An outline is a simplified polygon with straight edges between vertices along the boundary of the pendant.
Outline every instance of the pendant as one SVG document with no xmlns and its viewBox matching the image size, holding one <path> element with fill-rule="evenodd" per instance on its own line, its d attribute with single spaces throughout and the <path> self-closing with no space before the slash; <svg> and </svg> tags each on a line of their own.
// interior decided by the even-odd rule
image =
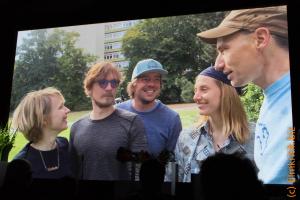
<svg viewBox="0 0 300 200">
<path fill-rule="evenodd" d="M 55 167 L 47 167 L 47 170 L 48 172 L 58 170 L 60 168 L 57 166 L 53 166 Z"/>
</svg>

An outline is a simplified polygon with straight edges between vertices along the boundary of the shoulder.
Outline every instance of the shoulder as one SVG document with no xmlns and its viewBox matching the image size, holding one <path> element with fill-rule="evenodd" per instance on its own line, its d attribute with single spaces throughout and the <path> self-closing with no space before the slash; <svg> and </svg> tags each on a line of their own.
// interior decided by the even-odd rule
<svg viewBox="0 0 300 200">
<path fill-rule="evenodd" d="M 89 118 L 89 115 L 87 114 L 85 115 L 73 123 L 71 127 L 72 128 L 76 126 L 78 126 L 83 123 L 86 123 Z"/>
<path fill-rule="evenodd" d="M 176 117 L 180 115 L 174 110 L 170 108 L 165 104 L 164 104 L 160 101 L 158 101 L 158 105 L 157 107 L 160 111 L 161 112 L 165 112 L 163 113 L 170 115 L 168 116 Z"/>
<path fill-rule="evenodd" d="M 121 108 L 125 109 L 129 107 L 130 107 L 131 103 L 131 99 L 126 101 L 125 102 L 119 103 L 114 106 L 117 108 Z"/>
<path fill-rule="evenodd" d="M 182 141 L 188 140 L 194 138 L 191 136 L 197 134 L 199 130 L 194 127 L 190 127 L 190 128 L 181 129 L 183 130 L 181 131 L 179 136 L 179 140 Z"/>
<path fill-rule="evenodd" d="M 116 108 L 115 113 L 115 115 L 121 118 L 121 119 L 132 120 L 136 118 L 137 116 L 137 114 L 126 110 L 121 108 Z"/>
<path fill-rule="evenodd" d="M 22 159 L 26 158 L 26 155 L 29 149 L 29 147 L 30 143 L 28 142 L 15 156 L 13 159 Z"/>
<path fill-rule="evenodd" d="M 58 136 L 57 139 L 57 141 L 60 146 L 64 146 L 68 145 L 68 140 L 64 137 Z"/>
</svg>

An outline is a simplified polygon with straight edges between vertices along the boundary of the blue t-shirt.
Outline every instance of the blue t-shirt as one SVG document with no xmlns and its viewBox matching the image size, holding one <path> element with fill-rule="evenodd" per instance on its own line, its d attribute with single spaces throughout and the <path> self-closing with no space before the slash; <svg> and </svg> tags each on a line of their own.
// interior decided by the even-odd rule
<svg viewBox="0 0 300 200">
<path fill-rule="evenodd" d="M 174 151 L 177 140 L 180 133 L 182 129 L 181 121 L 178 113 L 169 108 L 158 100 L 156 100 L 155 106 L 149 110 L 144 112 L 140 112 L 134 109 L 132 105 L 132 101 L 131 99 L 125 102 L 115 105 L 119 108 L 127 110 L 131 112 L 137 113 L 143 120 L 146 131 L 147 138 L 149 150 L 151 154 L 157 157 L 161 151 L 165 149 L 169 151 Z"/>
<path fill-rule="evenodd" d="M 289 138 L 291 131 L 292 126 L 293 128 L 292 119 L 291 91 L 290 84 L 290 73 L 287 73 L 280 79 L 275 82 L 264 90 L 264 100 L 260 112 L 259 118 L 256 125 L 255 135 L 254 156 L 256 164 L 259 169 L 258 177 L 266 184 L 292 184 L 289 181 L 289 163 L 291 156 L 289 156 L 289 148 L 294 143 Z"/>
</svg>

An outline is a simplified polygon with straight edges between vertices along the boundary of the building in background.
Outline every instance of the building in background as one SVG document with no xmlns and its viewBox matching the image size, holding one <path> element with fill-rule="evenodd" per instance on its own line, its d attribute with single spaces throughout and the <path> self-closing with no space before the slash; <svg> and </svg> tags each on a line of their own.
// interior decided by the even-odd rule
<svg viewBox="0 0 300 200">
<path fill-rule="evenodd" d="M 104 30 L 105 34 L 104 39 L 104 60 L 109 60 L 115 62 L 121 69 L 126 68 L 129 66 L 129 60 L 125 58 L 121 50 L 122 50 L 122 39 L 125 34 L 127 30 L 139 22 L 139 20 L 131 20 L 129 21 L 122 21 L 109 23 L 105 23 L 104 26 Z"/>
<path fill-rule="evenodd" d="M 123 69 L 129 66 L 129 62 L 122 53 L 122 39 L 128 29 L 135 25 L 140 20 L 132 20 L 128 21 L 123 21 L 107 23 L 103 23 L 83 25 L 74 26 L 56 27 L 68 32 L 78 32 L 80 35 L 76 43 L 77 48 L 82 48 L 84 52 L 97 56 L 97 61 L 106 60 L 112 61 L 116 63 L 121 69 Z M 18 46 L 22 43 L 22 39 L 28 36 L 29 31 L 21 31 L 18 35 Z M 53 31 L 53 28 L 49 28 L 49 32 Z"/>
</svg>

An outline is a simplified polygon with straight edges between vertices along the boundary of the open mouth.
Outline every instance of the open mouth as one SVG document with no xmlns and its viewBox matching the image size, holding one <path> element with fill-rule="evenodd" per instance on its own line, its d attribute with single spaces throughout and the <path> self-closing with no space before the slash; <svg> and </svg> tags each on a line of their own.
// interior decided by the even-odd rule
<svg viewBox="0 0 300 200">
<path fill-rule="evenodd" d="M 143 90 L 146 94 L 150 94 L 151 95 L 155 93 L 155 90 Z"/>
</svg>

